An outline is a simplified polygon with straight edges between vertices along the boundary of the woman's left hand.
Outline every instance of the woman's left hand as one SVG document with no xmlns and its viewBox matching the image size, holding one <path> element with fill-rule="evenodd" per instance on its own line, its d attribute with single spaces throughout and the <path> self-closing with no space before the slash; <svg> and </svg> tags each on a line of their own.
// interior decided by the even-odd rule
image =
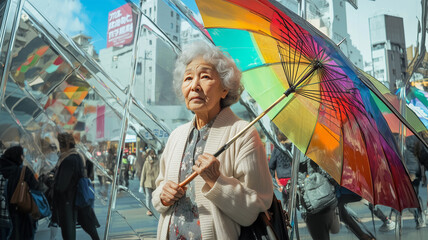
<svg viewBox="0 0 428 240">
<path fill-rule="evenodd" d="M 202 153 L 195 162 L 195 164 L 192 169 L 200 175 L 211 188 L 213 187 L 217 180 L 220 175 L 220 171 L 219 170 L 220 164 L 219 160 L 212 155 L 207 153 Z"/>
</svg>

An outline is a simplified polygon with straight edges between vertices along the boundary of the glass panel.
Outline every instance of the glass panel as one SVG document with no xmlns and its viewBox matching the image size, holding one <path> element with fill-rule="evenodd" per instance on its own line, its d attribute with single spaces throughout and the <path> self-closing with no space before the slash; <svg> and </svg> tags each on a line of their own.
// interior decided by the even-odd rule
<svg viewBox="0 0 428 240">
<path fill-rule="evenodd" d="M 64 131 L 71 132 L 78 143 L 78 147 L 95 166 L 94 181 L 96 192 L 95 211 L 101 226 L 98 230 L 100 236 L 104 235 L 113 174 L 116 168 L 117 154 L 127 90 L 131 88 L 133 97 L 130 111 L 129 126 L 125 140 L 124 158 L 121 162 L 118 180 L 120 190 L 113 204 L 110 238 L 156 238 L 158 214 L 153 210 L 154 216 L 147 216 L 148 206 L 145 193 L 140 191 L 140 174 L 150 148 L 159 157 L 172 130 L 192 119 L 193 114 L 186 109 L 180 97 L 175 96 L 172 81 L 174 63 L 182 45 L 199 39 L 210 41 L 205 35 L 193 1 L 186 1 L 187 7 L 179 0 L 154 0 L 142 1 L 141 11 L 137 7 L 141 1 L 112 0 L 104 4 L 94 1 L 64 1 L 54 0 L 48 1 L 30 0 L 25 5 L 11 54 L 12 58 L 5 97 L 5 107 L 0 110 L 0 150 L 16 144 L 24 145 L 27 164 L 39 175 L 50 171 L 57 163 L 59 147 L 57 134 Z M 268 118 L 263 118 L 256 126 L 265 145 L 268 159 L 275 148 L 285 149 L 279 142 Z M 244 93 L 240 102 L 232 106 L 232 110 L 243 119 L 250 120 L 261 113 L 261 109 L 248 94 Z M 365 204 L 355 203 L 351 206 L 369 227 L 370 215 Z M 36 239 L 47 239 L 49 234 L 47 221 L 40 221 Z M 309 234 L 300 213 L 298 213 L 300 238 L 309 238 Z M 332 236 L 338 239 L 353 237 L 342 224 L 340 235 Z M 77 230 L 77 239 L 85 239 L 89 237 L 81 230 Z M 140 26 L 135 26 L 138 12 L 143 14 Z M 130 87 L 130 77 L 135 70 L 135 85 Z M 138 41 L 136 54 L 134 58 L 134 41 Z M 137 27 L 141 27 L 140 36 L 135 35 Z M 375 219 L 376 228 L 383 223 Z M 276 188 L 275 192 L 281 200 L 281 193 Z M 2 8 L 3 0 L 0 4 L 0 20 Z M 137 62 L 133 69 L 133 58 Z"/>
</svg>

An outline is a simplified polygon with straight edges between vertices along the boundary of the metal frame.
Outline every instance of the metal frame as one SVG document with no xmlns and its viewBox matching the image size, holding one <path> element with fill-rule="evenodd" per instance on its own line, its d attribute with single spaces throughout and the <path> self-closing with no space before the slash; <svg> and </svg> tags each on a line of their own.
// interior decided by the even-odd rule
<svg viewBox="0 0 428 240">
<path fill-rule="evenodd" d="M 3 18 L 2 24 L 0 27 L 0 53 L 3 53 L 3 49 L 6 48 L 6 53 L 3 59 L 1 56 L 4 54 L 0 54 L 0 63 L 3 67 L 3 70 L 1 75 L 0 94 L 0 106 L 4 106 L 4 97 L 6 89 L 7 82 L 7 78 L 9 74 L 10 68 L 10 63 L 12 56 L 12 51 L 16 36 L 16 34 L 19 24 L 22 10 L 25 0 L 10 0 L 5 4 L 7 4 Z"/>
</svg>

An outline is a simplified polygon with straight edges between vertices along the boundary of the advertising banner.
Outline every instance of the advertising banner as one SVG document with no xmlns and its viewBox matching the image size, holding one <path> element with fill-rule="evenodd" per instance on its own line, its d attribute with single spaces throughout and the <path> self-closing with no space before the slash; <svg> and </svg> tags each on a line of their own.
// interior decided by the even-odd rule
<svg viewBox="0 0 428 240">
<path fill-rule="evenodd" d="M 131 7 L 127 3 L 118 8 L 109 12 L 108 19 L 107 42 L 107 48 L 114 46 L 117 47 L 132 43 L 134 35 L 134 26 L 133 15 Z"/>
</svg>

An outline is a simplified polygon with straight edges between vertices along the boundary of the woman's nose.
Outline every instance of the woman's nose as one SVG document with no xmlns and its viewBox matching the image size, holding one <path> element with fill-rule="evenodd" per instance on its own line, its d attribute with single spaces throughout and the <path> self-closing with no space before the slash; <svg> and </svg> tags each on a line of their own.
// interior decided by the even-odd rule
<svg viewBox="0 0 428 240">
<path fill-rule="evenodd" d="M 195 91 L 199 91 L 201 89 L 200 84 L 199 78 L 197 77 L 195 78 L 194 78 L 191 84 L 191 90 Z"/>
</svg>

